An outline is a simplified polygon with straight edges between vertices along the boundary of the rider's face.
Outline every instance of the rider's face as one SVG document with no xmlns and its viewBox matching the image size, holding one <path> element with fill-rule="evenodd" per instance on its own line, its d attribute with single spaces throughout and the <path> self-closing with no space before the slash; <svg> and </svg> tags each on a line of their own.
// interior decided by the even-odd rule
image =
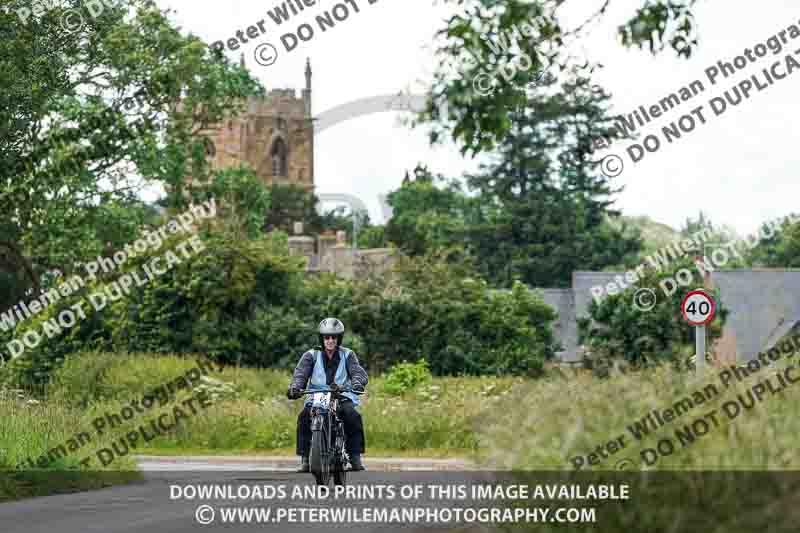
<svg viewBox="0 0 800 533">
<path fill-rule="evenodd" d="M 336 336 L 325 335 L 323 338 L 325 349 L 329 351 L 333 351 L 336 347 Z"/>
</svg>

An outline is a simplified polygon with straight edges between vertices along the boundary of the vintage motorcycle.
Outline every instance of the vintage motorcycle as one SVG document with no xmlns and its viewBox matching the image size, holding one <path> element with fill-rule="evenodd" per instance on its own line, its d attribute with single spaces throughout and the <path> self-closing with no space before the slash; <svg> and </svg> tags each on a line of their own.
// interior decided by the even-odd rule
<svg viewBox="0 0 800 533">
<path fill-rule="evenodd" d="M 335 393 L 328 389 L 308 389 L 301 391 L 301 395 L 312 394 L 311 417 L 312 440 L 309 460 L 310 472 L 314 475 L 317 485 L 328 485 L 332 474 L 334 485 L 345 485 L 346 481 L 349 458 L 345 449 L 345 440 L 344 425 L 337 415 L 338 398 L 340 393 L 349 392 L 360 396 L 365 392 L 348 389 Z"/>
</svg>

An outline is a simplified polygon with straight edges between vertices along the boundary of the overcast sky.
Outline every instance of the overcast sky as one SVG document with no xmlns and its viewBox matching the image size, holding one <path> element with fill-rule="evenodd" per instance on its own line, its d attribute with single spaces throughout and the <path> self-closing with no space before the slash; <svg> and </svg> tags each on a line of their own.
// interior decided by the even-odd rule
<svg viewBox="0 0 800 533">
<path fill-rule="evenodd" d="M 625 151 L 629 143 L 621 142 L 598 155 L 619 154 L 627 167 L 613 182 L 626 188 L 617 198 L 617 207 L 629 216 L 645 215 L 676 228 L 703 208 L 715 223 L 732 225 L 739 233 L 751 233 L 760 223 L 798 210 L 800 154 L 799 115 L 800 71 L 776 83 L 715 118 L 707 101 L 779 60 L 785 73 L 784 56 L 800 49 L 800 39 L 793 41 L 776 57 L 772 53 L 712 86 L 703 71 L 721 60 L 729 61 L 792 24 L 800 24 L 800 8 L 793 0 L 764 0 L 756 6 L 749 2 L 700 2 L 696 10 L 701 45 L 691 60 L 677 59 L 670 50 L 654 59 L 647 51 L 627 50 L 617 43 L 616 28 L 642 5 L 642 0 L 615 0 L 607 14 L 580 45 L 587 58 L 605 65 L 594 80 L 612 94 L 613 113 L 626 115 L 642 105 L 647 108 L 695 80 L 702 80 L 706 91 L 640 129 L 643 136 L 652 133 L 661 136 L 662 148 L 633 165 Z M 303 87 L 305 57 L 312 58 L 314 115 L 354 100 L 405 90 L 421 93 L 435 63 L 430 50 L 432 37 L 451 8 L 429 0 L 378 0 L 370 6 L 367 0 L 354 0 L 361 10 L 324 32 L 317 30 L 313 38 L 286 53 L 279 37 L 303 23 L 313 23 L 316 15 L 342 2 L 323 0 L 276 27 L 266 12 L 284 2 L 160 0 L 159 5 L 176 10 L 173 20 L 184 29 L 210 42 L 232 38 L 237 31 L 264 19 L 267 33 L 228 53 L 234 59 L 243 51 L 248 68 L 269 88 Z M 419 160 L 428 164 L 432 170 L 452 177 L 477 168 L 477 161 L 460 155 L 456 145 L 429 148 L 424 129 L 410 130 L 399 123 L 400 112 L 389 111 L 356 118 L 327 129 L 316 137 L 315 178 L 318 193 L 346 193 L 358 195 L 369 206 L 373 221 L 382 221 L 377 196 L 399 187 L 406 169 L 412 169 Z M 707 122 L 671 145 L 664 141 L 660 129 L 702 104 Z M 599 0 L 574 0 L 566 3 L 577 10 L 564 14 L 567 27 L 579 23 L 603 1 Z M 275 63 L 267 68 L 257 64 L 252 53 L 261 42 L 272 42 L 280 53 Z"/>
</svg>

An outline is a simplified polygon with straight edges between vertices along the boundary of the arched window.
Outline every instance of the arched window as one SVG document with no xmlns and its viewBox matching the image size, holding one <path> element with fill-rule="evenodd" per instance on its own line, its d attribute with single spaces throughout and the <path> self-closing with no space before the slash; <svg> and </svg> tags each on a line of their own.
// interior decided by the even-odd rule
<svg viewBox="0 0 800 533">
<path fill-rule="evenodd" d="M 205 153 L 209 157 L 214 158 L 216 155 L 216 148 L 214 143 L 209 137 L 203 137 L 203 141 Z"/>
<path fill-rule="evenodd" d="M 272 161 L 272 174 L 275 176 L 287 176 L 287 153 L 286 146 L 283 140 L 279 138 L 274 143 L 270 154 Z"/>
</svg>

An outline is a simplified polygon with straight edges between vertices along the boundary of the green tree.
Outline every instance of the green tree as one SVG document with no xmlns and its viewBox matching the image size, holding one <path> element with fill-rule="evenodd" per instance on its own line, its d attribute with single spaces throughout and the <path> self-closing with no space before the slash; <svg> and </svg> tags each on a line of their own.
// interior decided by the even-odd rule
<svg viewBox="0 0 800 533">
<path fill-rule="evenodd" d="M 679 363 L 694 354 L 695 341 L 693 327 L 685 322 L 679 311 L 682 299 L 692 287 L 682 287 L 675 281 L 678 270 L 687 269 L 702 281 L 702 275 L 691 258 L 683 258 L 663 270 L 646 270 L 644 277 L 620 293 L 605 296 L 599 304 L 593 300 L 590 304 L 588 317 L 579 318 L 578 323 L 581 341 L 589 352 L 589 361 L 594 364 L 603 359 L 623 359 L 637 366 L 666 361 Z M 717 290 L 712 292 L 717 304 L 714 320 L 707 326 L 708 346 L 720 337 L 728 313 Z M 671 282 L 663 282 L 671 278 Z"/>
<path fill-rule="evenodd" d="M 388 202 L 394 211 L 392 217 L 385 227 L 386 238 L 407 254 L 416 255 L 426 254 L 437 249 L 464 244 L 463 239 L 470 207 L 470 200 L 462 191 L 458 182 L 454 180 L 450 181 L 440 174 L 434 175 L 425 167 L 418 165 L 414 173 L 414 179 L 407 177 L 401 187 L 388 195 Z"/>
<path fill-rule="evenodd" d="M 345 206 L 339 206 L 322 214 L 322 227 L 323 231 L 345 231 L 350 240 L 354 234 L 354 225 L 358 232 L 358 240 L 361 241 L 361 233 L 373 227 L 371 219 L 368 212 L 363 210 L 356 211 L 355 216 L 355 220 L 352 212 Z"/>
<path fill-rule="evenodd" d="M 554 345 L 552 326 L 556 314 L 539 296 L 518 283 L 510 291 L 492 291 L 485 281 L 474 276 L 470 266 L 453 260 L 439 250 L 427 254 L 410 257 L 401 254 L 389 273 L 352 284 L 354 296 L 340 314 L 344 320 L 354 324 L 363 340 L 371 368 L 382 371 L 403 360 L 427 359 L 435 375 L 521 374 L 540 375 L 545 360 L 552 358 Z"/>
<path fill-rule="evenodd" d="M 375 225 L 364 228 L 358 232 L 357 240 L 358 248 L 365 249 L 385 248 L 390 245 L 386 236 L 386 227 L 382 225 Z"/>
<path fill-rule="evenodd" d="M 272 201 L 265 220 L 265 227 L 266 231 L 280 230 L 290 234 L 294 233 L 293 222 L 303 222 L 305 234 L 319 233 L 323 228 L 324 224 L 323 217 L 319 215 L 317 206 L 319 202 L 318 198 L 313 193 L 298 185 L 292 184 L 272 184 L 270 190 Z"/>
<path fill-rule="evenodd" d="M 417 120 L 417 124 L 431 124 L 430 140 L 434 143 L 448 136 L 461 145 L 463 152 L 479 153 L 490 149 L 502 140 L 512 127 L 507 111 L 525 103 L 527 96 L 525 88 L 539 81 L 543 67 L 553 74 L 571 65 L 568 48 L 585 36 L 591 23 L 604 15 L 611 0 L 606 0 L 585 20 L 572 28 L 562 25 L 561 13 L 574 7 L 578 3 L 559 0 L 444 0 L 457 7 L 456 12 L 436 34 L 438 66 L 432 82 L 429 107 Z M 644 0 L 642 5 L 617 31 L 623 46 L 648 46 L 651 53 L 656 54 L 669 45 L 679 56 L 690 57 L 697 43 L 692 8 L 697 0 Z M 496 84 L 491 94 L 478 92 L 472 82 L 479 74 L 495 71 L 503 65 L 514 62 L 520 53 L 527 54 L 531 68 L 517 68 L 508 80 L 495 75 Z M 521 35 L 512 35 L 513 28 L 519 28 Z M 439 116 L 445 108 L 448 116 Z"/>
<path fill-rule="evenodd" d="M 688 218 L 680 232 L 682 237 L 697 237 L 695 241 L 701 241 L 692 254 L 701 256 L 706 264 L 715 264 L 715 256 L 720 261 L 724 260 L 724 264 L 716 264 L 716 267 L 730 269 L 752 267 L 752 258 L 750 253 L 741 245 L 743 241 L 739 237 L 735 230 L 729 226 L 719 226 L 714 224 L 707 215 L 700 211 L 696 219 Z M 721 251 L 715 255 L 716 250 Z"/>
<path fill-rule="evenodd" d="M 636 254 L 642 245 L 638 235 L 624 226 L 616 227 L 608 223 L 608 218 L 618 216 L 619 212 L 611 209 L 613 195 L 622 189 L 612 189 L 609 180 L 590 159 L 593 139 L 612 135 L 611 120 L 604 112 L 608 95 L 579 72 L 575 72 L 570 80 L 562 82 L 563 91 L 552 95 L 536 94 L 527 104 L 510 111 L 511 128 L 500 144 L 491 164 L 481 166 L 481 172 L 467 177 L 469 187 L 479 194 L 481 221 L 470 227 L 468 240 L 486 278 L 502 286 L 509 286 L 515 278 L 533 286 L 569 286 L 573 270 L 592 270 L 619 263 Z"/>
<path fill-rule="evenodd" d="M 800 223 L 797 215 L 793 213 L 788 217 L 780 221 L 770 224 L 765 222 L 759 229 L 760 238 L 757 244 L 747 254 L 748 263 L 755 267 L 778 268 L 800 268 Z"/>
<path fill-rule="evenodd" d="M 22 25 L 14 12 L 30 3 L 13 0 L 0 8 L 3 35 L 0 54 L 0 97 L 5 105 L 0 106 L 0 127 L 3 131 L 0 153 L 0 220 L 9 231 L 1 236 L 2 248 L 35 293 L 41 290 L 41 277 L 54 268 L 68 273 L 76 263 L 105 252 L 109 234 L 129 236 L 137 213 L 114 217 L 135 203 L 135 196 L 143 186 L 160 182 L 176 190 L 174 207 L 183 207 L 189 199 L 181 193 L 187 174 L 204 180 L 209 175 L 201 129 L 241 110 L 243 100 L 250 95 L 263 93 L 263 89 L 241 66 L 231 64 L 196 37 L 182 35 L 152 0 L 125 0 L 105 5 L 101 15 L 86 19 L 84 28 L 68 34 L 61 25 L 67 9 L 83 9 L 80 0 L 62 2 Z M 22 88 L 31 93 L 21 97 Z"/>
<path fill-rule="evenodd" d="M 195 201 L 215 200 L 218 211 L 217 218 L 219 218 L 233 237 L 255 239 L 262 235 L 264 228 L 264 222 L 271 208 L 271 192 L 250 168 L 242 167 L 225 169 L 216 173 L 211 183 L 203 189 L 195 189 L 193 192 Z"/>
</svg>

